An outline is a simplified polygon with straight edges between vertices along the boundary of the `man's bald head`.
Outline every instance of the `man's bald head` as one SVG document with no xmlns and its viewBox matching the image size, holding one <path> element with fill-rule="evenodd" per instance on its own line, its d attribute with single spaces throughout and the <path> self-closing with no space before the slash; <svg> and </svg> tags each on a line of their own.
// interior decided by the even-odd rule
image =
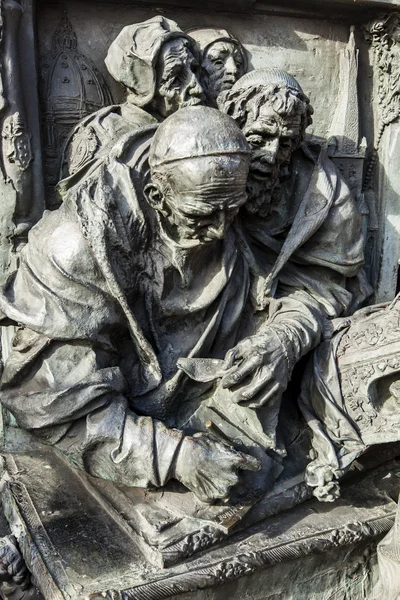
<svg viewBox="0 0 400 600">
<path fill-rule="evenodd" d="M 178 242 L 197 242 L 204 243 L 224 237 L 227 227 L 246 200 L 246 186 L 250 157 L 250 149 L 242 132 L 232 119 L 216 110 L 205 107 L 194 107 L 181 110 L 170 117 L 159 127 L 152 142 L 149 159 L 152 182 L 146 189 L 148 201 L 162 216 L 164 227 L 169 235 Z"/>
</svg>

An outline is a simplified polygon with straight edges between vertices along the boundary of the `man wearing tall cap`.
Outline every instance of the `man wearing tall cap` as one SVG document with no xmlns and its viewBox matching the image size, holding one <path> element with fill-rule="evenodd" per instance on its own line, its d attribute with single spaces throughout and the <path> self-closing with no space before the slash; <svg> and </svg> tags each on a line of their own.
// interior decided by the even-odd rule
<svg viewBox="0 0 400 600">
<path fill-rule="evenodd" d="M 0 308 L 5 318 L 20 324 L 1 381 L 1 400 L 20 425 L 63 452 L 73 464 L 96 476 L 133 487 L 161 486 L 175 477 L 205 501 L 226 498 L 239 479 L 238 469 L 258 469 L 258 462 L 204 434 L 189 436 L 174 427 L 179 404 L 189 397 L 201 396 L 208 387 L 189 380 L 177 366 L 179 358 L 196 357 L 222 358 L 243 334 L 249 322 L 249 271 L 231 224 L 245 200 L 250 148 L 233 119 L 211 108 L 193 107 L 180 110 L 159 126 L 150 147 L 150 174 L 146 160 L 151 133 L 135 132 L 124 138 L 103 158 L 95 159 L 85 177 L 74 184 L 71 178 L 62 207 L 46 214 L 30 233 L 29 242 L 22 252 L 20 268 L 0 291 Z"/>
<path fill-rule="evenodd" d="M 273 334 L 266 331 L 242 341 L 227 355 L 227 374 L 223 380 L 224 385 L 235 392 L 237 401 L 260 409 L 260 417 L 270 424 L 271 436 L 275 436 L 283 392 L 291 379 L 293 368 L 301 357 L 318 344 L 329 319 L 352 311 L 354 304 L 364 299 L 370 290 L 361 270 L 364 261 L 360 214 L 347 185 L 322 148 L 307 146 L 304 141 L 306 127 L 311 123 L 312 109 L 298 82 L 286 72 L 276 69 L 266 69 L 247 73 L 227 92 L 219 97 L 220 108 L 233 117 L 241 128 L 252 150 L 248 184 L 248 201 L 242 209 L 242 248 L 251 266 L 253 303 L 261 311 L 269 305 Z M 276 334 L 280 339 L 280 350 L 271 361 L 271 350 L 276 344 Z M 287 358 L 285 370 L 276 368 L 281 355 Z"/>
<path fill-rule="evenodd" d="M 127 99 L 123 104 L 104 108 L 85 118 L 74 130 L 66 145 L 61 172 L 62 179 L 79 171 L 100 152 L 104 154 L 121 136 L 141 127 L 154 125 L 180 108 L 201 104 L 203 100 L 203 91 L 198 79 L 199 67 L 195 42 L 179 28 L 175 22 L 162 16 L 157 16 L 144 22 L 124 27 L 120 33 L 110 46 L 105 62 L 110 75 L 127 90 Z"/>
<path fill-rule="evenodd" d="M 221 92 L 229 90 L 236 82 L 247 70 L 247 58 L 245 50 L 240 42 L 233 36 L 225 30 L 213 28 L 203 28 L 188 31 L 190 35 L 197 43 L 201 53 L 200 59 L 201 69 L 201 79 L 208 101 L 211 106 L 216 106 L 216 102 L 217 98 Z"/>
</svg>

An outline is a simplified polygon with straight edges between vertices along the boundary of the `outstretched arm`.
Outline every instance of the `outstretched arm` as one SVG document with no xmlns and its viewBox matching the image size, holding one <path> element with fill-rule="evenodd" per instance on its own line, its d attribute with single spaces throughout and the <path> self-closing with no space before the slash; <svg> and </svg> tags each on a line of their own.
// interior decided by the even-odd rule
<svg viewBox="0 0 400 600">
<path fill-rule="evenodd" d="M 240 470 L 259 470 L 259 463 L 255 458 L 243 454 L 205 434 L 196 434 L 192 436 L 185 436 L 182 431 L 168 428 L 161 422 L 145 416 L 138 416 L 127 408 L 127 400 L 120 396 L 106 406 L 88 415 L 82 420 L 74 424 L 57 446 L 74 464 L 96 477 L 106 479 L 129 486 L 146 488 L 163 486 L 171 479 L 177 479 L 197 495 L 202 501 L 209 502 L 228 498 L 230 489 L 238 483 Z"/>
<path fill-rule="evenodd" d="M 258 461 L 224 445 L 204 434 L 191 437 L 176 429 L 167 428 L 163 423 L 148 416 L 139 416 L 130 410 L 126 396 L 126 382 L 112 355 L 97 346 L 78 342 L 55 342 L 26 329 L 20 331 L 3 378 L 2 402 L 13 414 L 20 426 L 31 431 L 44 442 L 57 447 L 72 464 L 94 476 L 132 487 L 161 487 L 171 478 L 177 479 L 194 492 L 201 500 L 208 501 L 227 498 L 232 487 L 238 483 L 240 469 L 258 469 Z M 27 369 L 29 358 L 32 370 Z"/>
</svg>

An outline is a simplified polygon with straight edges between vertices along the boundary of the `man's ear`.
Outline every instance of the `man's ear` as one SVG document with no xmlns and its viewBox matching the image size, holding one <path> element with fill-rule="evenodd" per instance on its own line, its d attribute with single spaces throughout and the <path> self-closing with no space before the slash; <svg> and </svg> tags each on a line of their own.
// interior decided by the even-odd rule
<svg viewBox="0 0 400 600">
<path fill-rule="evenodd" d="M 160 186 L 157 182 L 153 182 L 145 186 L 144 190 L 144 194 L 147 201 L 151 207 L 158 211 L 162 212 L 164 207 L 164 196 Z"/>
</svg>

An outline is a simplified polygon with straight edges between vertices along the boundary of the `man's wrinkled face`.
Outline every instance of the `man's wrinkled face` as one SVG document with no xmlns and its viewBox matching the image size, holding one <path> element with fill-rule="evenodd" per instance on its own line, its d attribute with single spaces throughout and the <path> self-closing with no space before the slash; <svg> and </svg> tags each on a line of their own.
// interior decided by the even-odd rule
<svg viewBox="0 0 400 600">
<path fill-rule="evenodd" d="M 225 237 L 227 229 L 247 199 L 246 186 L 249 163 L 248 155 L 228 155 L 215 157 L 204 157 L 180 161 L 169 167 L 168 184 L 163 191 L 163 205 L 164 227 L 171 238 L 184 245 L 191 242 L 199 242 L 203 244 L 212 243 Z"/>
<path fill-rule="evenodd" d="M 252 150 L 250 170 L 249 176 L 263 185 L 264 189 L 271 190 L 276 184 L 282 167 L 290 162 L 291 156 L 302 134 L 301 129 L 301 115 L 290 116 L 277 114 L 269 103 L 263 103 L 258 110 L 254 107 L 254 112 L 250 111 L 243 132 Z"/>
<path fill-rule="evenodd" d="M 240 48 L 237 44 L 226 41 L 220 41 L 213 44 L 208 48 L 202 61 L 203 74 L 207 91 L 211 98 L 216 99 L 222 91 L 229 90 L 244 73 L 244 63 L 242 53 Z"/>
<path fill-rule="evenodd" d="M 162 48 L 159 55 L 156 67 L 157 77 L 157 88 L 154 100 L 155 107 L 161 116 L 165 118 L 179 109 L 184 107 L 197 105 L 203 103 L 203 90 L 198 78 L 199 69 L 199 65 L 197 60 L 191 51 L 188 40 L 184 38 L 177 38 L 165 43 Z"/>
</svg>

